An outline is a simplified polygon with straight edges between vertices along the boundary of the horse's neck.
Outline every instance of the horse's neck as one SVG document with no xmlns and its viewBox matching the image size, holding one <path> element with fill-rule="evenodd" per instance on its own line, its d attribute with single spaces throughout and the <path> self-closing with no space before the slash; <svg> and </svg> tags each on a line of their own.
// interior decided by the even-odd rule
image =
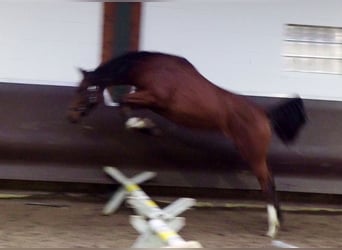
<svg viewBox="0 0 342 250">
<path fill-rule="evenodd" d="M 118 83 L 109 78 L 107 79 L 105 78 L 99 81 L 98 82 L 98 87 L 103 90 L 107 88 L 109 88 L 117 86 L 130 86 L 136 88 L 134 89 L 139 89 L 140 87 L 141 86 L 129 84 L 127 81 L 125 81 Z"/>
</svg>

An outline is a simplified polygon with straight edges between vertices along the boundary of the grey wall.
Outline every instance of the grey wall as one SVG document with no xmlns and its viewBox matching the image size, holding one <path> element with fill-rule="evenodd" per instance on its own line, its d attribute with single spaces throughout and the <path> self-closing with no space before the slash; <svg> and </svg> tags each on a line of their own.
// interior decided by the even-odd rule
<svg viewBox="0 0 342 250">
<path fill-rule="evenodd" d="M 118 108 L 101 105 L 78 124 L 70 124 L 64 116 L 75 89 L 71 87 L 61 86 L 44 86 L 0 83 L 0 115 L 2 119 L 0 125 L 0 180 L 24 180 L 93 183 L 114 183 L 102 170 L 103 166 L 109 165 L 118 167 L 130 176 L 146 170 L 156 171 L 159 175 L 152 184 L 163 186 L 182 186 L 243 189 L 259 189 L 256 179 L 237 153 L 231 142 L 219 134 L 207 133 L 181 128 L 149 112 L 137 113 L 152 118 L 162 128 L 163 136 L 155 137 L 126 130 Z M 269 163 L 275 173 L 278 190 L 287 191 L 342 194 L 342 154 L 342 102 L 333 102 L 304 100 L 310 119 L 310 121 L 294 145 L 284 146 L 275 136 L 269 154 Z M 266 109 L 281 101 L 279 98 L 249 97 Z"/>
<path fill-rule="evenodd" d="M 263 0 L 259 1 L 249 0 L 240 1 L 232 0 L 225 1 L 201 1 L 145 2 L 143 8 L 141 49 L 156 50 L 173 53 L 187 57 L 205 76 L 215 83 L 225 88 L 245 94 L 268 96 L 282 96 L 291 95 L 296 93 L 308 99 L 342 100 L 342 76 L 321 74 L 285 72 L 283 68 L 281 54 L 284 25 L 288 23 L 311 25 L 322 25 L 342 27 L 342 1 L 336 0 L 303 0 L 299 1 L 291 0 L 284 1 L 278 0 Z"/>
<path fill-rule="evenodd" d="M 65 1 L 61 2 L 43 1 L 24 1 L 19 3 L 16 1 L 0 1 L 0 81 L 19 83 L 25 83 L 51 85 L 63 85 L 74 86 L 79 80 L 80 76 L 76 67 L 83 67 L 91 69 L 99 65 L 101 59 L 102 37 L 102 3 L 96 2 L 75 2 Z"/>
</svg>

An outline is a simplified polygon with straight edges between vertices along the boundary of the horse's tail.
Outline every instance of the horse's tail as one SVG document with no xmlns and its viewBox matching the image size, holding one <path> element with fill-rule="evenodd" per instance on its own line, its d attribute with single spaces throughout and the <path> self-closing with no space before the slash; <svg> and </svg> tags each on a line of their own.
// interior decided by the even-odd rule
<svg viewBox="0 0 342 250">
<path fill-rule="evenodd" d="M 300 130 L 305 124 L 307 120 L 307 117 L 303 101 L 300 97 L 296 97 L 287 100 L 283 103 L 270 110 L 268 113 L 270 119 L 274 130 L 281 140 L 285 143 L 289 143 L 293 142 L 296 137 L 297 137 Z"/>
</svg>

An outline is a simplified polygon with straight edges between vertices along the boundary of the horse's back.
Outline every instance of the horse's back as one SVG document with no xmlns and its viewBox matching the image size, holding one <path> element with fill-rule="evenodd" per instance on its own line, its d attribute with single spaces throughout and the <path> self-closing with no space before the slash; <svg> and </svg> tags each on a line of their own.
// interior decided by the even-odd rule
<svg viewBox="0 0 342 250">
<path fill-rule="evenodd" d="M 155 99 L 154 106 L 148 107 L 159 113 L 176 122 L 193 128 L 222 129 L 232 116 L 240 116 L 242 120 L 255 118 L 261 112 L 253 105 L 248 103 L 243 97 L 218 87 L 203 76 L 188 60 L 183 57 L 157 52 L 140 51 L 136 52 L 130 52 L 114 59 L 102 67 L 109 69 L 109 74 L 113 75 L 113 72 L 120 72 L 119 77 L 128 82 L 124 83 L 136 86 L 138 90 L 147 90 Z M 248 113 L 252 114 L 248 119 Z"/>
<path fill-rule="evenodd" d="M 126 56 L 132 60 L 141 61 L 136 70 L 137 76 L 136 85 L 150 91 L 156 98 L 156 102 L 155 106 L 158 107 L 158 111 L 171 120 L 189 127 L 206 129 L 223 130 L 232 115 L 238 115 L 242 105 L 249 109 L 252 114 L 256 113 L 253 105 L 249 105 L 243 97 L 229 91 L 221 88 L 211 82 L 206 78 L 184 57 L 156 52 L 142 52 L 130 53 Z"/>
<path fill-rule="evenodd" d="M 151 58 L 152 59 L 158 56 L 162 56 L 164 54 L 158 52 L 139 51 L 129 52 L 122 55 L 114 58 L 98 66 L 92 73 L 99 79 L 108 79 L 115 82 L 115 84 L 130 84 L 126 81 L 130 81 L 138 73 L 144 70 L 145 67 L 152 62 Z"/>
<path fill-rule="evenodd" d="M 174 122 L 179 123 L 188 127 L 210 129 L 220 129 L 222 126 L 222 118 L 226 112 L 223 106 L 225 98 L 230 98 L 231 93 L 220 88 L 209 81 L 186 59 L 182 57 L 165 54 L 153 54 L 149 64 L 144 72 L 143 78 L 151 91 L 158 96 L 159 106 L 163 106 L 162 114 Z"/>
</svg>

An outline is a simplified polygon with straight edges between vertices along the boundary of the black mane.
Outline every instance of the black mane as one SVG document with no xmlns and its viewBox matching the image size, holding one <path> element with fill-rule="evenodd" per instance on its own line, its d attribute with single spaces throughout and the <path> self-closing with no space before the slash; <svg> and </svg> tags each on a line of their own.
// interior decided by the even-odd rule
<svg viewBox="0 0 342 250">
<path fill-rule="evenodd" d="M 129 52 L 122 55 L 114 58 L 107 62 L 101 65 L 92 72 L 94 77 L 97 78 L 108 78 L 110 75 L 111 79 L 114 79 L 119 76 L 122 77 L 129 74 L 131 69 L 132 69 L 138 64 L 150 57 L 158 55 L 166 55 L 158 52 L 139 51 L 135 51 L 133 52 Z"/>
</svg>

